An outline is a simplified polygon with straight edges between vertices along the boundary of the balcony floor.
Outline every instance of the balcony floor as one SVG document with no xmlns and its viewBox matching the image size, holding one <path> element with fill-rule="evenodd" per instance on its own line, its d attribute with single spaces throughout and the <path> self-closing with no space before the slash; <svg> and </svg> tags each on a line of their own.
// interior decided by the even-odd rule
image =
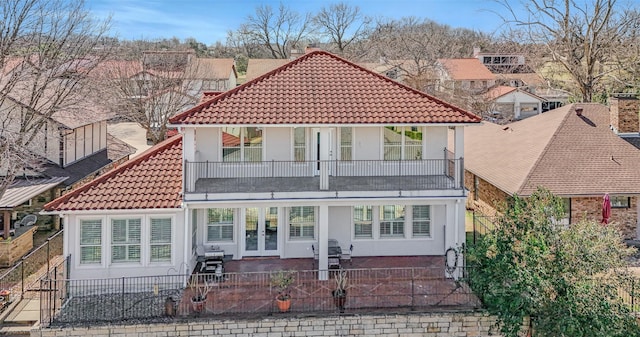
<svg viewBox="0 0 640 337">
<path fill-rule="evenodd" d="M 320 191 L 320 177 L 274 177 L 272 178 L 202 178 L 197 180 L 195 187 L 195 193 L 254 193 L 285 192 L 309 192 Z M 329 177 L 329 191 L 387 191 L 410 190 L 444 190 L 455 189 L 455 183 L 453 179 L 445 175 L 435 175 L 433 176 L 353 176 Z"/>
</svg>

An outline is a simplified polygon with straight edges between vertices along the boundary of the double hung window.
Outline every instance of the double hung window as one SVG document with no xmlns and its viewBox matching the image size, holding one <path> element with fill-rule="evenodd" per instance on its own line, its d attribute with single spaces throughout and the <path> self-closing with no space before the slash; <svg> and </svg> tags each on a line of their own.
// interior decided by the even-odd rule
<svg viewBox="0 0 640 337">
<path fill-rule="evenodd" d="M 315 236 L 315 226 L 316 224 L 315 207 L 311 206 L 297 206 L 295 207 L 291 207 L 289 211 L 289 236 L 291 240 L 300 239 L 313 239 Z"/>
<path fill-rule="evenodd" d="M 216 208 L 212 209 L 208 209 L 207 242 L 233 241 L 234 217 L 234 209 L 230 208 Z"/>
<path fill-rule="evenodd" d="M 134 262 L 140 262 L 141 256 L 141 218 L 133 218 L 131 219 L 112 219 L 112 237 L 111 254 L 113 263 Z"/>
<path fill-rule="evenodd" d="M 394 236 L 399 237 L 404 236 L 405 210 L 405 206 L 401 205 L 385 205 L 380 207 L 380 237 L 392 237 Z"/>
<path fill-rule="evenodd" d="M 81 220 L 80 225 L 80 264 L 100 264 L 102 256 L 102 222 L 99 218 L 94 220 Z"/>
<path fill-rule="evenodd" d="M 384 154 L 384 160 L 417 160 L 422 159 L 422 149 L 423 135 L 421 127 L 413 126 L 388 126 L 383 129 L 384 134 L 383 135 L 384 142 L 383 146 Z"/>
<path fill-rule="evenodd" d="M 262 129 L 255 127 L 222 127 L 222 157 L 224 162 L 258 162 L 262 161 Z"/>
<path fill-rule="evenodd" d="M 172 222 L 171 218 L 151 218 L 150 223 L 150 262 L 166 262 L 171 261 L 172 241 Z"/>
</svg>

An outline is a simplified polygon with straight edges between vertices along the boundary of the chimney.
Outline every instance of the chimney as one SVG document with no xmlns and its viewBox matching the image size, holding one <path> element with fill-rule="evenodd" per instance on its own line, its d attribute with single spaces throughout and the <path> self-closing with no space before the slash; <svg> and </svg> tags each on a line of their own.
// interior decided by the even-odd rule
<svg viewBox="0 0 640 337">
<path fill-rule="evenodd" d="M 574 109 L 576 113 L 577 116 L 582 116 L 583 108 L 584 107 L 579 106 L 575 106 Z"/>
<path fill-rule="evenodd" d="M 625 134 L 632 133 L 636 134 L 640 133 L 640 101 L 635 93 L 613 93 L 610 99 L 610 125 L 613 131 L 617 134 Z"/>
<path fill-rule="evenodd" d="M 479 47 L 473 47 L 473 57 L 475 58 L 479 57 L 478 56 L 481 52 L 481 48 Z"/>
</svg>

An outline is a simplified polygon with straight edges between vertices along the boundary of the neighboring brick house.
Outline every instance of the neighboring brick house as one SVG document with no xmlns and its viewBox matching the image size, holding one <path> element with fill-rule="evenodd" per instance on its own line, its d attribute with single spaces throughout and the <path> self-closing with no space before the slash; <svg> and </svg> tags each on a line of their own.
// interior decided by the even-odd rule
<svg viewBox="0 0 640 337">
<path fill-rule="evenodd" d="M 493 216 L 510 195 L 529 196 L 539 187 L 545 187 L 556 195 L 565 199 L 568 213 L 564 221 L 571 223 L 585 219 L 601 221 L 603 194 L 610 193 L 612 200 L 611 222 L 617 224 L 626 238 L 637 238 L 640 213 L 638 199 L 640 192 L 640 151 L 613 133 L 610 128 L 610 112 L 607 106 L 593 103 L 581 103 L 569 105 L 504 126 L 488 123 L 478 127 L 468 128 L 465 135 L 465 184 L 470 192 L 466 207 Z"/>
</svg>

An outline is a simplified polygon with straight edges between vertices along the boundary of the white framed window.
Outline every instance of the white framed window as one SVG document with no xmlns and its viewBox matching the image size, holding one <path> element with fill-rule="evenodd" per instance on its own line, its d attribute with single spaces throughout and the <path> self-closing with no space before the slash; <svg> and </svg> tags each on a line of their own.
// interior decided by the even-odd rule
<svg viewBox="0 0 640 337">
<path fill-rule="evenodd" d="M 168 218 L 150 218 L 150 262 L 166 262 L 171 261 L 172 241 L 172 219 L 167 217 Z"/>
<path fill-rule="evenodd" d="M 384 205 L 379 207 L 380 217 L 380 237 L 404 237 L 405 210 L 405 206 L 401 205 Z"/>
<path fill-rule="evenodd" d="M 388 126 L 383 128 L 383 152 L 383 160 L 418 160 L 422 159 L 422 151 L 423 135 L 422 128 L 417 126 Z"/>
<path fill-rule="evenodd" d="M 298 206 L 289 208 L 289 237 L 291 240 L 306 239 L 314 239 L 315 235 L 316 216 L 315 215 L 315 207 L 311 206 Z"/>
<path fill-rule="evenodd" d="M 354 238 L 372 238 L 373 232 L 373 206 L 358 205 L 353 207 L 354 234 Z"/>
<path fill-rule="evenodd" d="M 262 161 L 263 135 L 262 128 L 252 127 L 222 127 L 222 154 L 223 162 L 258 162 Z"/>
<path fill-rule="evenodd" d="M 353 128 L 349 127 L 340 127 L 340 160 L 349 161 L 353 159 Z"/>
<path fill-rule="evenodd" d="M 428 205 L 414 205 L 412 208 L 413 217 L 412 232 L 413 237 L 431 237 L 431 207 Z"/>
<path fill-rule="evenodd" d="M 131 219 L 111 219 L 111 230 L 112 234 L 111 239 L 111 263 L 141 262 L 141 218 L 133 218 Z"/>
<path fill-rule="evenodd" d="M 610 197 L 611 207 L 614 208 L 629 208 L 630 206 L 630 197 L 626 196 L 612 196 Z"/>
<path fill-rule="evenodd" d="M 80 220 L 80 264 L 100 264 L 102 257 L 102 220 L 98 219 Z"/>
<path fill-rule="evenodd" d="M 207 242 L 228 242 L 233 241 L 234 223 L 234 209 L 230 208 L 213 208 L 207 210 Z"/>
<path fill-rule="evenodd" d="M 294 161 L 306 161 L 306 128 L 302 127 L 293 127 L 293 139 Z"/>
</svg>

